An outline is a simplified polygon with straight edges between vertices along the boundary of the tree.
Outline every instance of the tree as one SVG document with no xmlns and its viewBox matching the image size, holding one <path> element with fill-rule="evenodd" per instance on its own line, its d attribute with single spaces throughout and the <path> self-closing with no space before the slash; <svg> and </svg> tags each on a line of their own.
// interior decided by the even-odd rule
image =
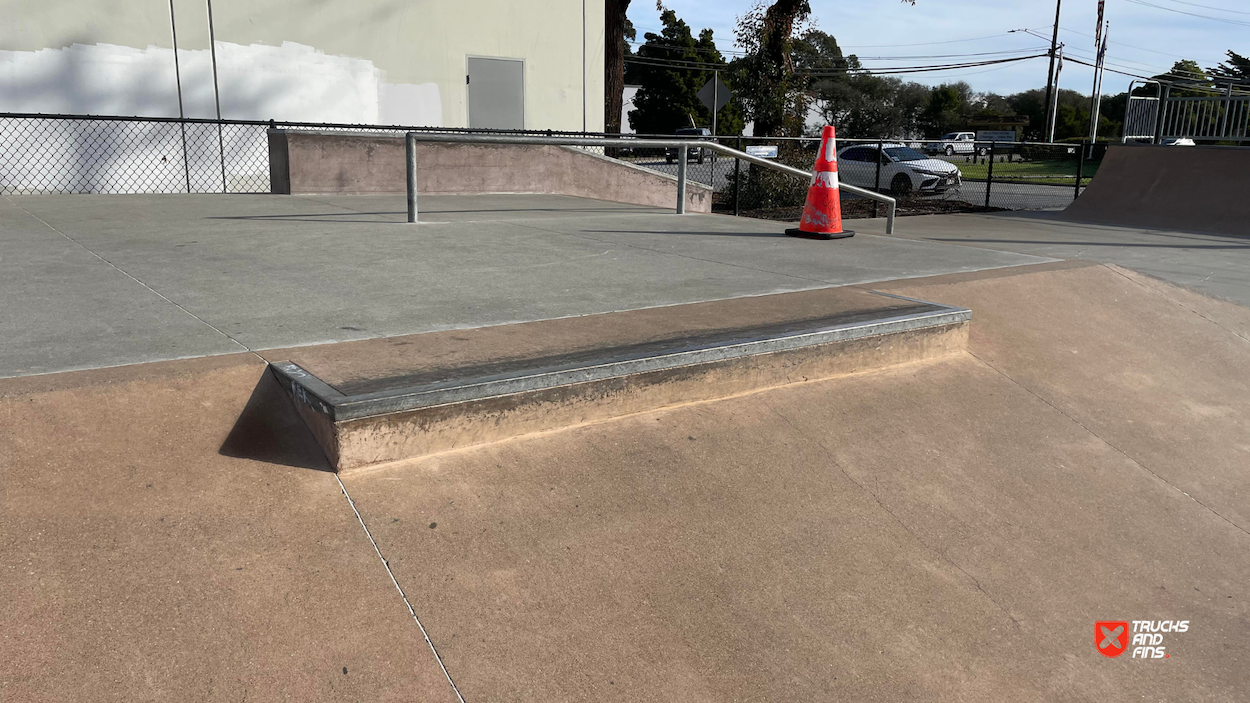
<svg viewBox="0 0 1250 703">
<path fill-rule="evenodd" d="M 629 79 L 640 86 L 634 100 L 635 109 L 629 113 L 630 124 L 636 132 L 649 134 L 670 134 L 682 127 L 710 125 L 712 114 L 697 97 L 698 90 L 714 76 L 714 67 L 729 67 L 715 45 L 712 29 L 702 29 L 697 40 L 693 37 L 690 27 L 671 10 L 664 9 L 661 14 L 663 29 L 660 33 L 646 33 L 636 55 L 640 59 L 653 59 L 654 63 L 639 62 L 629 66 Z M 740 134 L 744 123 L 740 106 L 732 100 L 717 115 L 718 134 Z"/>
<path fill-rule="evenodd" d="M 632 40 L 636 35 L 626 15 L 631 0 L 605 0 L 605 77 L 604 81 L 605 97 L 604 130 L 608 133 L 620 134 L 623 105 L 624 81 L 624 59 L 630 52 L 627 39 Z"/>
<path fill-rule="evenodd" d="M 1073 90 L 1062 89 L 1057 93 L 1058 107 L 1056 115 L 1055 137 L 1057 141 L 1088 138 L 1090 119 L 1090 97 Z M 1042 129 L 1045 122 L 1044 89 L 1034 89 L 1001 98 L 1016 114 L 1028 116 L 1031 124 L 1024 132 L 1025 141 L 1039 141 L 1043 139 Z M 1128 95 L 1124 94 L 1104 100 L 1098 131 L 1099 136 L 1107 138 L 1118 136 L 1123 122 L 1112 117 L 1122 115 Z"/>
<path fill-rule="evenodd" d="M 1171 69 L 1166 73 L 1154 76 L 1154 79 L 1181 85 L 1202 88 L 1201 90 L 1188 90 L 1174 85 L 1170 93 L 1170 97 L 1195 97 L 1210 94 L 1211 84 L 1207 76 L 1196 61 L 1185 59 L 1174 63 Z"/>
<path fill-rule="evenodd" d="M 795 75 L 790 55 L 795 30 L 804 26 L 810 16 L 810 6 L 807 0 L 778 0 L 768 7 L 759 1 L 739 18 L 736 32 L 737 42 L 747 54 L 734 61 L 734 77 L 749 118 L 754 120 L 754 135 L 759 136 L 795 136 L 801 131 L 806 110 L 805 80 Z"/>
<path fill-rule="evenodd" d="M 855 55 L 844 56 L 834 37 L 814 28 L 795 41 L 792 53 L 796 71 L 811 72 L 809 90 L 824 123 L 836 125 L 840 136 L 850 138 L 894 137 L 905 138 L 919 136 L 919 118 L 929 99 L 929 88 L 916 83 L 906 82 L 896 78 L 877 76 L 866 73 Z"/>
<path fill-rule="evenodd" d="M 974 94 L 969 83 L 961 81 L 951 84 L 942 84 L 931 89 L 928 104 L 923 113 L 921 122 L 924 129 L 936 136 L 966 127 L 967 122 L 974 109 L 973 98 Z"/>
<path fill-rule="evenodd" d="M 1230 50 L 1226 52 L 1229 58 L 1227 62 L 1222 62 L 1217 66 L 1206 71 L 1213 80 L 1224 81 L 1250 82 L 1250 59 Z"/>
<path fill-rule="evenodd" d="M 796 136 L 802 132 L 811 99 L 811 83 L 806 72 L 816 69 L 850 70 L 849 59 L 844 59 L 833 37 L 810 28 L 811 8 L 808 0 L 776 0 L 770 5 L 758 0 L 746 13 L 737 19 L 736 38 L 746 55 L 733 62 L 735 81 L 748 118 L 754 120 L 754 135 L 759 136 Z M 827 92 L 832 91 L 834 80 L 823 83 Z M 914 5 L 916 0 L 901 0 Z"/>
</svg>

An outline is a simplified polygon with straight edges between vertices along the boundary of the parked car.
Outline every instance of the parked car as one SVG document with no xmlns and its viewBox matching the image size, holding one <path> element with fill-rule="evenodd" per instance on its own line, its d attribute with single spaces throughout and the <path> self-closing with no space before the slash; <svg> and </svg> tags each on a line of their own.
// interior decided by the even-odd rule
<svg viewBox="0 0 1250 703">
<path fill-rule="evenodd" d="M 686 128 L 677 130 L 675 134 L 679 136 L 685 136 L 703 138 L 707 138 L 711 136 L 711 130 L 707 128 Z M 702 148 L 692 148 L 687 150 L 687 161 L 692 158 L 696 158 L 698 164 L 703 164 L 706 156 L 706 150 Z M 666 162 L 670 164 L 674 163 L 677 157 L 678 148 L 668 148 L 666 151 Z"/>
<path fill-rule="evenodd" d="M 877 187 L 877 166 L 880 162 L 880 189 L 895 195 L 905 195 L 915 192 L 923 194 L 939 193 L 962 188 L 962 174 L 954 164 L 929 157 L 901 143 L 884 143 L 880 151 L 875 144 L 850 146 L 838 151 L 838 173 L 841 181 L 862 188 L 873 189 Z"/>
<path fill-rule="evenodd" d="M 976 134 L 972 132 L 952 132 L 941 137 L 938 141 L 925 144 L 925 151 L 930 154 L 938 154 L 943 153 L 947 156 L 952 156 L 956 154 L 976 154 L 982 156 L 987 153 L 988 148 L 985 144 L 977 145 L 976 140 Z"/>
</svg>

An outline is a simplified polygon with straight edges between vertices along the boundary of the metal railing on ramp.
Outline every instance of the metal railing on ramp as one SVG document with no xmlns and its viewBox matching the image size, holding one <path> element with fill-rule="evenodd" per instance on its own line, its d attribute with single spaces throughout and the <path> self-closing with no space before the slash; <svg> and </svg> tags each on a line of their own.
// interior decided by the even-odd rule
<svg viewBox="0 0 1250 703">
<path fill-rule="evenodd" d="M 569 146 L 593 148 L 668 148 L 689 150 L 702 149 L 810 181 L 815 177 L 812 172 L 739 151 L 713 141 L 682 139 L 595 138 L 554 136 L 487 134 L 443 134 L 423 132 L 408 132 L 406 136 L 406 155 L 408 214 L 408 222 L 415 223 L 418 217 L 418 187 L 416 173 L 416 146 L 417 142 L 552 146 Z M 884 203 L 887 209 L 886 233 L 893 234 L 896 208 L 896 199 L 873 191 L 841 183 L 840 189 L 858 196 Z M 684 214 L 686 206 L 687 159 L 678 157 L 676 214 Z"/>
</svg>

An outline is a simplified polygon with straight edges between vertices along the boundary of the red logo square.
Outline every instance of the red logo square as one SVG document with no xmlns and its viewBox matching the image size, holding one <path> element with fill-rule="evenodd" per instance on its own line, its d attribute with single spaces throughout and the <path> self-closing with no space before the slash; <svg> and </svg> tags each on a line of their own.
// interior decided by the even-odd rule
<svg viewBox="0 0 1250 703">
<path fill-rule="evenodd" d="M 1116 657 L 1122 654 L 1127 648 L 1129 639 L 1129 623 L 1125 621 L 1096 621 L 1095 626 L 1095 642 L 1098 652 L 1107 657 Z"/>
</svg>

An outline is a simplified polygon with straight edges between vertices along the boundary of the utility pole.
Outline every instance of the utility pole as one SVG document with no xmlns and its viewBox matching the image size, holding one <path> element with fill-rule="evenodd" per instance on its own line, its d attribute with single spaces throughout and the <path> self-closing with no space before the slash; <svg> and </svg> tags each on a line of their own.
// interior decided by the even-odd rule
<svg viewBox="0 0 1250 703">
<path fill-rule="evenodd" d="M 1049 107 L 1047 118 L 1048 126 L 1046 136 L 1047 143 L 1053 143 L 1057 119 L 1057 107 L 1059 99 L 1058 83 L 1063 65 L 1063 49 L 1064 45 L 1060 44 L 1058 48 L 1058 64 L 1054 77 L 1056 88 L 1053 101 Z"/>
<path fill-rule="evenodd" d="M 1045 104 L 1048 108 L 1051 104 L 1052 95 L 1054 91 L 1053 85 L 1055 77 L 1056 57 L 1056 53 L 1058 46 L 1058 37 L 1061 3 L 1062 0 L 1056 0 L 1056 11 L 1052 37 L 1051 47 L 1049 53 L 1050 58 L 1048 74 Z M 1054 126 L 1048 111 L 1044 134 L 1052 134 Z"/>
<path fill-rule="evenodd" d="M 1097 53 L 1094 71 L 1094 80 L 1091 98 L 1091 124 L 1090 129 L 1091 157 L 1094 144 L 1097 138 L 1097 131 L 1100 115 L 1103 69 L 1107 44 L 1106 36 L 1109 32 L 1109 22 L 1107 22 L 1101 43 L 1097 48 Z"/>
</svg>

